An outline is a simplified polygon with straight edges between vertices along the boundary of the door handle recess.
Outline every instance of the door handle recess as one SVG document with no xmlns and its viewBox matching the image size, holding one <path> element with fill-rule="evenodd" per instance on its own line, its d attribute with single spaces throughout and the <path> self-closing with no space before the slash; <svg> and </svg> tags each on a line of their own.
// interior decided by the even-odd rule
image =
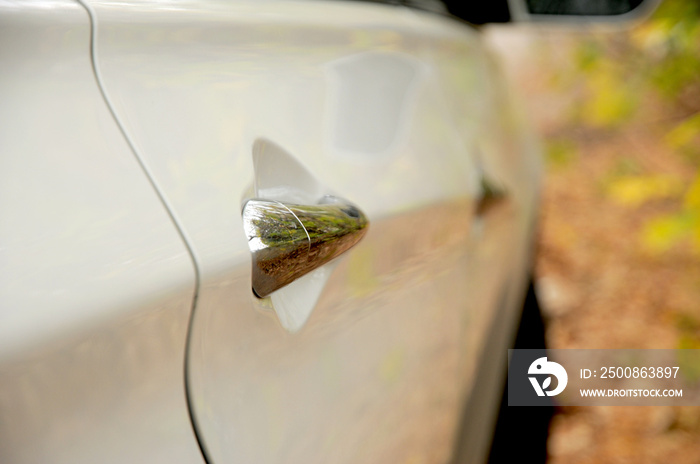
<svg viewBox="0 0 700 464">
<path fill-rule="evenodd" d="M 358 243 L 367 231 L 369 221 L 361 210 L 345 200 L 331 196 L 325 196 L 317 205 L 286 204 L 278 201 L 261 199 L 251 199 L 244 205 L 242 214 L 244 227 L 252 257 L 252 290 L 258 297 L 263 298 L 332 260 Z"/>
</svg>

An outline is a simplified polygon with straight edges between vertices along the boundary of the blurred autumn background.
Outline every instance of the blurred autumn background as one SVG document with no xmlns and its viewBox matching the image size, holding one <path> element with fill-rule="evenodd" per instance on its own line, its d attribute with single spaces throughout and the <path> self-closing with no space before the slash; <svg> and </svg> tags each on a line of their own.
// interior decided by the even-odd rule
<svg viewBox="0 0 700 464">
<path fill-rule="evenodd" d="M 624 28 L 592 28 L 512 26 L 487 30 L 488 37 L 544 141 L 547 173 L 544 190 L 537 268 L 538 291 L 548 325 L 547 337 L 550 348 L 700 348 L 700 2 L 685 0 L 665 0 L 650 18 Z M 568 407 L 559 409 L 550 429 L 550 463 L 700 463 L 700 407 L 648 407 Z"/>
</svg>

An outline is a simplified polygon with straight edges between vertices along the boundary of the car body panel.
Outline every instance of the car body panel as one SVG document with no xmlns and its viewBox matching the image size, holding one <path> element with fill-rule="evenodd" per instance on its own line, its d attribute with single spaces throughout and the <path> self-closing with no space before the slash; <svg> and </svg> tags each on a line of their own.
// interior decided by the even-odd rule
<svg viewBox="0 0 700 464">
<path fill-rule="evenodd" d="M 537 147 L 513 111 L 507 90 L 476 31 L 450 20 L 398 7 L 342 2 L 121 2 L 87 0 L 96 22 L 96 56 L 104 90 L 123 128 L 189 236 L 201 278 L 189 349 L 188 368 L 189 398 L 198 435 L 210 462 L 367 462 L 445 462 L 461 455 L 476 463 L 485 458 L 498 402 L 506 349 L 511 340 L 528 277 L 539 173 Z M 292 332 L 278 321 L 280 298 L 256 299 L 251 290 L 249 250 L 241 219 L 241 205 L 248 197 L 276 192 L 294 198 L 292 169 L 262 173 L 253 160 L 255 143 L 270 139 L 291 160 L 311 173 L 305 193 L 337 193 L 360 206 L 372 222 L 365 239 L 323 275 L 307 321 Z M 482 209 L 485 181 L 498 186 L 506 194 L 498 206 Z M 475 395 L 483 395 L 483 405 L 462 416 Z M 470 443 L 468 453 L 458 451 L 462 442 Z"/>
<path fill-rule="evenodd" d="M 90 54 L 90 19 L 77 2 L 61 0 L 0 2 L 0 243 L 0 463 L 203 462 L 188 416 L 183 376 L 187 328 L 195 289 L 194 268 L 172 221 L 132 153 L 104 101 L 92 69 Z"/>
</svg>

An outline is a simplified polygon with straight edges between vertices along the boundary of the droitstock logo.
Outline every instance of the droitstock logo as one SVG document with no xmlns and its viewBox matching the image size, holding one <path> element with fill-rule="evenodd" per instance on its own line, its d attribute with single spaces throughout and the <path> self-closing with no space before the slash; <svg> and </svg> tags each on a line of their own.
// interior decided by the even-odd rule
<svg viewBox="0 0 700 464">
<path fill-rule="evenodd" d="M 538 396 L 555 396 L 561 393 L 566 387 L 568 380 L 568 376 L 566 371 L 563 366 L 555 362 L 547 360 L 547 357 L 541 357 L 532 362 L 528 370 L 529 380 Z M 552 383 L 552 376 L 557 379 L 556 387 L 552 390 L 548 390 Z M 539 383 L 538 376 L 547 375 L 542 382 L 542 384 Z"/>
</svg>

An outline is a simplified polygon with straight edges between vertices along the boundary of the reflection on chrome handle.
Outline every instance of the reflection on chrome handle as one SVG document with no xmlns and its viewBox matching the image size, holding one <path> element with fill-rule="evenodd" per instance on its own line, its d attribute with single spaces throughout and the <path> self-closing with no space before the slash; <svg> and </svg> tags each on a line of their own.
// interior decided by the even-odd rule
<svg viewBox="0 0 700 464">
<path fill-rule="evenodd" d="M 333 259 L 354 246 L 365 235 L 369 223 L 365 215 L 355 206 L 344 200 L 330 196 L 325 196 L 318 205 L 305 205 L 287 204 L 272 200 L 256 199 L 249 200 L 243 207 L 243 222 L 252 256 L 252 286 L 255 294 L 262 298 Z"/>
</svg>

